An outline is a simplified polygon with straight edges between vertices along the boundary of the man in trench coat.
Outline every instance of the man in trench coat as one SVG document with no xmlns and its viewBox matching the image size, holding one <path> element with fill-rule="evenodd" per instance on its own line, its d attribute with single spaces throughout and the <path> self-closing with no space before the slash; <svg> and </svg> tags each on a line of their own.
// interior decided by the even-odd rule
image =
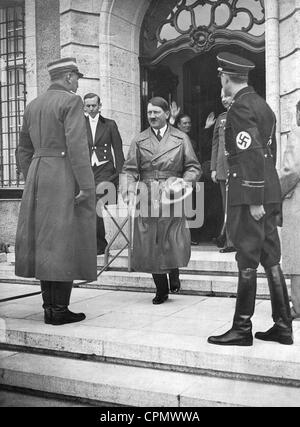
<svg viewBox="0 0 300 427">
<path fill-rule="evenodd" d="M 167 124 L 170 113 L 167 101 L 160 97 L 155 97 L 149 101 L 147 111 L 150 127 L 136 137 L 131 144 L 127 158 L 124 163 L 121 183 L 121 191 L 123 195 L 129 194 L 128 198 L 132 199 L 137 190 L 137 182 L 140 181 L 141 201 L 145 192 L 149 208 L 145 215 L 142 213 L 135 218 L 132 265 L 134 271 L 142 271 L 152 273 L 156 288 L 156 294 L 152 304 L 160 304 L 168 299 L 169 285 L 171 292 L 178 292 L 180 287 L 179 274 L 178 268 L 188 265 L 190 257 L 190 233 L 185 216 L 162 215 L 162 193 L 168 186 L 169 182 L 177 178 L 179 183 L 192 182 L 199 180 L 201 173 L 201 168 L 188 137 L 185 133 Z M 127 185 L 122 182 L 126 177 Z M 169 284 L 167 274 L 169 272 Z"/>
<path fill-rule="evenodd" d="M 36 277 L 41 283 L 45 323 L 56 325 L 81 321 L 86 317 L 83 313 L 72 313 L 68 308 L 72 288 L 73 280 L 85 280 L 92 281 L 96 279 L 96 233 L 95 188 L 93 175 L 90 164 L 85 121 L 83 111 L 83 104 L 81 98 L 75 94 L 78 87 L 78 79 L 83 76 L 78 69 L 75 58 L 63 58 L 47 65 L 51 80 L 51 85 L 48 90 L 30 103 L 25 110 L 23 124 L 17 153 L 21 168 L 26 181 L 19 216 L 16 239 L 16 275 L 23 277 Z"/>
</svg>

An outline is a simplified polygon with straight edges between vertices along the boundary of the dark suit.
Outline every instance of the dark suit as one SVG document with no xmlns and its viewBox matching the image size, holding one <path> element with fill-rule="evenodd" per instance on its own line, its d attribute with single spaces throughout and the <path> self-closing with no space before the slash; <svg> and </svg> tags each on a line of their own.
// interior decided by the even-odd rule
<svg viewBox="0 0 300 427">
<path fill-rule="evenodd" d="M 118 183 L 118 176 L 122 169 L 124 161 L 124 156 L 122 148 L 122 140 L 115 121 L 105 118 L 100 115 L 97 125 L 94 142 L 89 120 L 89 116 L 86 117 L 86 121 L 88 141 L 90 156 L 91 159 L 93 152 L 95 152 L 100 163 L 105 161 L 107 162 L 98 166 L 94 165 L 92 168 L 94 175 L 96 189 L 99 183 L 107 181 L 113 182 L 117 187 Z M 97 246 L 98 252 L 103 252 L 107 243 L 105 239 L 105 231 L 102 217 L 97 216 Z M 101 196 L 102 195 L 97 195 L 97 201 Z"/>
</svg>

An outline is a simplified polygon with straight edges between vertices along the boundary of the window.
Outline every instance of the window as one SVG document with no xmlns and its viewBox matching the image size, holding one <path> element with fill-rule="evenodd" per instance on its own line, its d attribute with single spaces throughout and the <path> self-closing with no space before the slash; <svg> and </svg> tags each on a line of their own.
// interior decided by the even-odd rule
<svg viewBox="0 0 300 427">
<path fill-rule="evenodd" d="M 2 7 L 0 2 L 0 105 L 0 189 L 20 187 L 23 183 L 17 170 L 15 152 L 18 142 L 19 136 L 25 104 L 25 50 L 24 5 L 18 5 L 7 7 Z"/>
</svg>

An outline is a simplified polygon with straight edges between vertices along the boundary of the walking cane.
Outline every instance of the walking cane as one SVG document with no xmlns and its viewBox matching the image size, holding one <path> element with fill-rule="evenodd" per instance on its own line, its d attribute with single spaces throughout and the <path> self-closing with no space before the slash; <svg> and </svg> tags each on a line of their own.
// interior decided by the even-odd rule
<svg viewBox="0 0 300 427">
<path fill-rule="evenodd" d="M 224 219 L 221 231 L 219 235 L 216 239 L 216 243 L 219 248 L 221 248 L 225 245 L 226 239 L 226 233 L 227 217 L 228 199 L 228 180 L 225 185 L 225 206 Z"/>
<path fill-rule="evenodd" d="M 133 200 L 131 204 L 130 203 L 128 211 L 129 221 L 129 235 L 128 256 L 128 271 L 132 271 L 131 265 L 132 261 L 133 244 L 134 236 L 134 222 L 135 218 L 136 206 L 137 193 L 139 181 L 137 181 L 134 194 Z"/>
</svg>

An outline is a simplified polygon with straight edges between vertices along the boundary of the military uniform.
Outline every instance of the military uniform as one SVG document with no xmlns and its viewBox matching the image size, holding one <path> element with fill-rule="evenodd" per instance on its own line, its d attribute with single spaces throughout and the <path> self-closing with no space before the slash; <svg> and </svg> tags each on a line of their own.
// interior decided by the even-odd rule
<svg viewBox="0 0 300 427">
<path fill-rule="evenodd" d="M 281 209 L 281 191 L 276 168 L 276 145 L 275 132 L 276 122 L 275 115 L 265 101 L 247 84 L 249 71 L 254 68 L 254 63 L 224 51 L 217 56 L 220 66 L 219 71 L 224 92 L 234 96 L 232 104 L 227 113 L 225 144 L 229 166 L 228 186 L 228 215 L 227 224 L 230 236 L 237 251 L 236 257 L 239 271 L 236 305 L 231 329 L 222 335 L 209 337 L 208 342 L 212 344 L 227 345 L 250 346 L 253 342 L 251 317 L 254 315 L 257 284 L 257 268 L 260 263 L 264 266 L 269 286 L 274 325 L 267 332 L 257 332 L 254 337 L 266 341 L 273 341 L 285 344 L 293 344 L 292 321 L 286 284 L 280 265 L 281 251 L 277 228 L 278 223 L 277 219 Z"/>
<path fill-rule="evenodd" d="M 237 93 L 228 112 L 225 135 L 225 146 L 229 165 L 228 188 L 228 224 L 229 234 L 237 251 L 237 259 L 239 268 L 257 268 L 260 261 L 266 269 L 280 262 L 280 244 L 277 231 L 277 220 L 281 202 L 281 193 L 279 180 L 275 165 L 276 161 L 275 115 L 265 101 L 256 93 L 252 87 L 248 86 Z M 249 211 L 249 205 L 264 205 L 266 212 L 264 218 L 258 222 L 253 219 Z"/>
</svg>

